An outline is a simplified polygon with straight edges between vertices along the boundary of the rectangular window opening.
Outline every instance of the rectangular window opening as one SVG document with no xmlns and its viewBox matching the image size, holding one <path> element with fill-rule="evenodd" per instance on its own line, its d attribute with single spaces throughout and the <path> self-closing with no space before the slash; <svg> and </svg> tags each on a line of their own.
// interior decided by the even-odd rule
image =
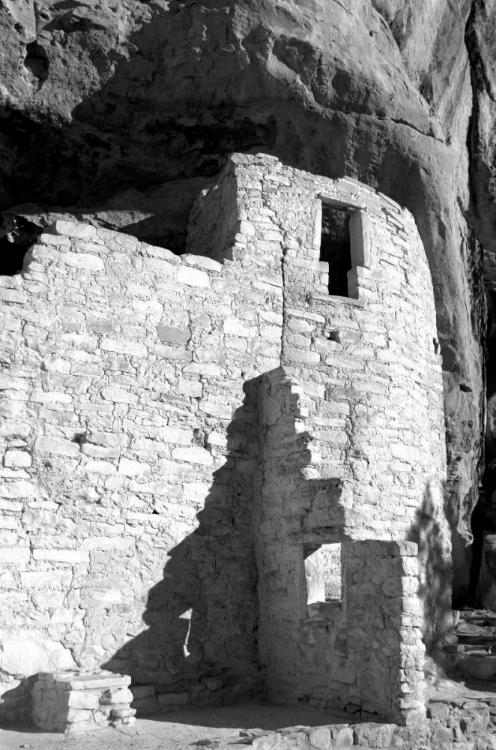
<svg viewBox="0 0 496 750">
<path fill-rule="evenodd" d="M 332 619 L 341 610 L 342 586 L 341 543 L 337 543 L 317 545 L 304 545 L 304 562 L 306 587 L 307 617 L 314 619 Z"/>
<path fill-rule="evenodd" d="M 329 264 L 329 280 L 328 285 L 329 295 L 346 297 L 350 296 L 348 289 L 348 272 L 352 267 L 350 223 L 350 212 L 342 208 L 338 208 L 322 201 L 322 220 L 321 231 L 320 260 Z"/>
</svg>

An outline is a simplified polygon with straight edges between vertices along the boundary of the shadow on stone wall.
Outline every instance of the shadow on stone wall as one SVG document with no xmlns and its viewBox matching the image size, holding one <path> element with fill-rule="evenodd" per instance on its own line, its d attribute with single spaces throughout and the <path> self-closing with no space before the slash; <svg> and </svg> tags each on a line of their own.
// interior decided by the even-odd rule
<svg viewBox="0 0 496 750">
<path fill-rule="evenodd" d="M 432 657 L 438 666 L 444 667 L 444 652 L 441 646 L 443 635 L 452 628 L 452 570 L 449 540 L 443 537 L 442 525 L 439 520 L 439 514 L 443 513 L 448 520 L 452 535 L 455 521 L 447 496 L 445 484 L 440 487 L 429 481 L 425 487 L 422 503 L 416 512 L 416 518 L 407 535 L 407 540 L 418 544 L 418 555 L 420 571 L 420 582 L 418 594 L 424 606 L 424 639 L 428 655 Z M 436 497 L 441 491 L 443 498 L 442 506 Z"/>
<path fill-rule="evenodd" d="M 207 688 L 200 678 L 215 677 L 216 696 L 222 703 L 222 691 L 232 694 L 235 683 L 250 690 L 250 684 L 257 679 L 257 652 L 256 633 L 258 613 L 256 589 L 257 579 L 252 525 L 251 488 L 253 472 L 258 456 L 258 428 L 257 399 L 259 379 L 254 379 L 244 385 L 246 397 L 227 429 L 228 442 L 226 459 L 221 468 L 214 472 L 212 486 L 206 498 L 204 507 L 197 515 L 199 526 L 169 552 L 162 580 L 149 590 L 146 610 L 142 618 L 149 628 L 127 643 L 103 667 L 112 671 L 130 674 L 135 684 L 154 684 L 159 693 L 189 693 L 192 699 Z"/>
<path fill-rule="evenodd" d="M 227 428 L 227 452 L 223 465 L 213 473 L 213 481 L 203 507 L 197 514 L 198 527 L 169 552 L 162 580 L 150 589 L 143 618 L 147 629 L 124 645 L 102 667 L 112 671 L 131 675 L 134 685 L 154 685 L 159 693 L 177 694 L 178 702 L 201 704 L 229 702 L 236 695 L 256 692 L 262 688 L 258 649 L 258 629 L 259 609 L 253 525 L 253 479 L 258 459 L 259 441 L 258 395 L 262 380 L 262 376 L 244 383 L 245 398 Z M 441 645 L 442 636 L 452 627 L 451 603 L 452 581 L 450 549 L 440 514 L 448 516 L 452 532 L 454 523 L 445 488 L 429 481 L 407 538 L 418 545 L 421 572 L 419 594 L 424 606 L 424 638 L 428 653 L 440 668 L 444 667 L 444 652 Z M 317 496 L 320 483 L 305 481 L 301 492 Z M 330 512 L 326 504 L 321 511 Z M 206 690 L 215 692 L 210 698 Z"/>
<path fill-rule="evenodd" d="M 29 724 L 31 716 L 31 708 L 32 704 L 31 691 L 37 678 L 36 674 L 22 679 L 18 684 L 2 693 L 0 704 L 0 724 L 18 724 L 25 725 Z"/>
</svg>

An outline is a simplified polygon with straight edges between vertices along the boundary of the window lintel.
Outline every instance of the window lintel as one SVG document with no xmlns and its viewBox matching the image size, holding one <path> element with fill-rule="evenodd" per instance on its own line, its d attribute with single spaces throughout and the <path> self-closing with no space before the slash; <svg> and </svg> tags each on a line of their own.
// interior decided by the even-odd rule
<svg viewBox="0 0 496 750">
<path fill-rule="evenodd" d="M 334 207 L 338 209 L 352 213 L 363 211 L 367 208 L 364 203 L 356 203 L 352 201 L 345 201 L 340 199 L 333 196 L 326 195 L 325 193 L 320 193 L 315 197 L 323 203 Z"/>
</svg>

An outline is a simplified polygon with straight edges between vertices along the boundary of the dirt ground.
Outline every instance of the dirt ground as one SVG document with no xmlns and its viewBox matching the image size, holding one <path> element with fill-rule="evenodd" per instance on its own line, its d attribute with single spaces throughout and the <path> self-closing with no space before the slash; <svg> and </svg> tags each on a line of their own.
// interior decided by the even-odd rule
<svg viewBox="0 0 496 750">
<path fill-rule="evenodd" d="M 267 730 L 299 725 L 310 726 L 343 723 L 351 720 L 340 715 L 309 709 L 288 708 L 257 703 L 247 703 L 234 706 L 182 711 L 138 720 L 131 728 L 107 729 L 94 732 L 68 735 L 33 731 L 32 727 L 13 727 L 0 730 L 0 750 L 92 750 L 201 750 L 248 750 L 243 741 L 243 731 L 256 729 Z"/>
</svg>

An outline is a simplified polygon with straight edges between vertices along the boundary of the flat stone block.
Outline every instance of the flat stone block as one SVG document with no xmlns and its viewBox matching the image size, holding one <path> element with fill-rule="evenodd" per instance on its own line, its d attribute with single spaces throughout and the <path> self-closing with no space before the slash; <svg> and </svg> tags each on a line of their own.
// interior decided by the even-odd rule
<svg viewBox="0 0 496 750">
<path fill-rule="evenodd" d="M 76 690 L 92 690 L 98 688 L 102 689 L 116 687 L 126 687 L 130 684 L 131 680 L 130 676 L 126 675 L 115 675 L 111 673 L 105 673 L 101 675 L 96 674 L 84 675 L 79 675 L 76 677 L 68 678 L 68 682 L 71 689 Z M 58 679 L 63 679 L 62 677 L 58 677 Z"/>
<path fill-rule="evenodd" d="M 73 457 L 79 456 L 80 450 L 80 446 L 76 443 L 70 441 L 49 437 L 41 437 L 36 440 L 35 447 L 36 451 L 51 453 L 52 454 Z"/>
<path fill-rule="evenodd" d="M 75 709 L 99 709 L 100 701 L 99 691 L 77 690 L 67 692 L 68 707 Z"/>
<path fill-rule="evenodd" d="M 92 709 L 78 708 L 69 708 L 67 712 L 67 718 L 66 716 L 67 723 L 75 723 L 85 721 L 94 722 Z"/>
<path fill-rule="evenodd" d="M 331 733 L 329 727 L 318 727 L 309 732 L 309 737 L 310 743 L 312 747 L 318 750 L 328 750 L 331 746 Z M 352 740 L 351 745 L 353 742 L 353 734 L 350 739 Z"/>
<path fill-rule="evenodd" d="M 111 705 L 124 704 L 128 705 L 134 699 L 133 693 L 128 688 L 122 688 L 117 690 L 113 689 L 106 690 L 103 694 L 100 699 L 100 703 L 103 705 Z"/>
<path fill-rule="evenodd" d="M 188 265 L 192 265 L 201 267 L 213 271 L 222 272 L 223 266 L 220 262 L 210 258 L 191 254 L 185 254 L 181 256 L 181 261 Z"/>
<path fill-rule="evenodd" d="M 92 237 L 96 231 L 92 225 L 80 222 L 72 222 L 64 220 L 57 220 L 47 229 L 47 233 L 85 239 Z"/>
<path fill-rule="evenodd" d="M 392 724 L 381 724 L 365 723 L 360 725 L 355 725 L 353 732 L 354 734 L 354 744 L 363 745 L 370 748 L 377 748 L 381 750 L 391 747 L 393 742 L 394 732 L 396 725 Z"/>
<path fill-rule="evenodd" d="M 252 744 L 253 750 L 289 750 L 290 746 L 288 743 L 289 739 L 278 733 L 271 733 L 269 734 L 255 738 Z"/>
<path fill-rule="evenodd" d="M 157 332 L 162 343 L 168 343 L 184 345 L 188 342 L 191 334 L 190 334 L 189 330 L 184 330 L 173 327 L 161 325 L 157 325 Z"/>
<path fill-rule="evenodd" d="M 190 286 L 201 287 L 208 287 L 210 283 L 208 274 L 204 271 L 195 268 L 182 266 L 178 271 L 177 281 Z"/>
<path fill-rule="evenodd" d="M 4 466 L 13 468 L 22 467 L 27 467 L 31 466 L 32 461 L 31 456 L 27 451 L 15 450 L 9 450 L 5 452 L 4 461 Z"/>
<path fill-rule="evenodd" d="M 103 261 L 100 257 L 86 253 L 64 253 L 61 257 L 61 261 L 67 265 L 75 268 L 79 270 L 83 270 L 93 272 L 104 271 L 104 265 Z"/>
<path fill-rule="evenodd" d="M 349 726 L 332 726 L 331 729 L 331 734 L 333 742 L 337 747 L 345 747 L 352 746 L 354 742 L 354 738 L 353 729 Z"/>
</svg>

